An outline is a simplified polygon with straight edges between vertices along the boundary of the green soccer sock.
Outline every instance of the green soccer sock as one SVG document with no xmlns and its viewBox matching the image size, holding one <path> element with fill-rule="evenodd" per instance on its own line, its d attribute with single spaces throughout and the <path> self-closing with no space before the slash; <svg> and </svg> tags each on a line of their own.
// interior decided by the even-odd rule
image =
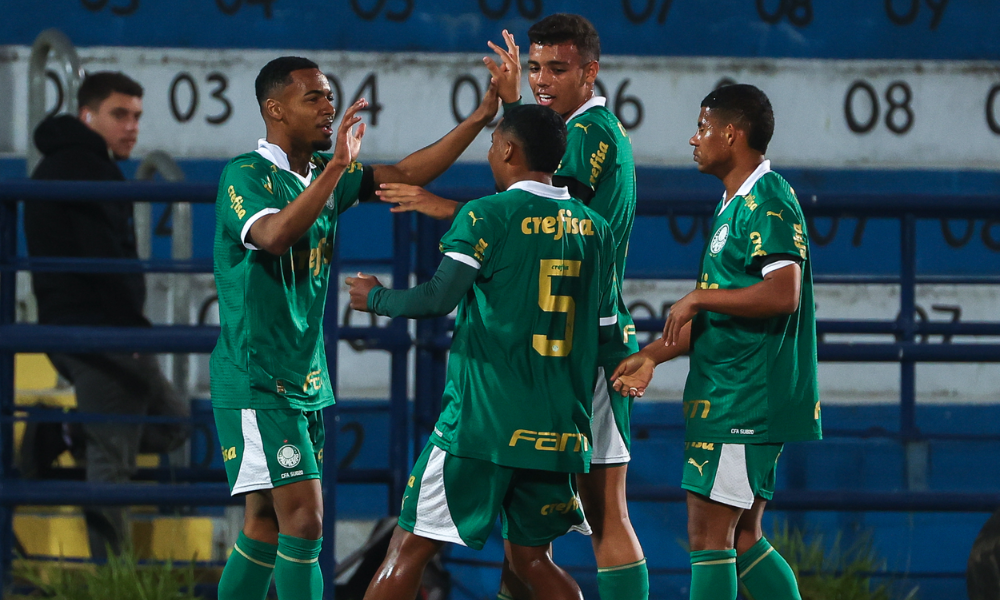
<svg viewBox="0 0 1000 600">
<path fill-rule="evenodd" d="M 639 561 L 622 565 L 598 569 L 597 580 L 600 600 L 648 600 L 649 594 L 649 583 L 648 570 L 645 557 Z"/>
<path fill-rule="evenodd" d="M 249 538 L 241 531 L 233 550 L 227 561 L 219 583 L 218 596 L 219 600 L 264 600 L 270 587 L 270 581 L 275 565 L 277 546 Z"/>
<path fill-rule="evenodd" d="M 736 600 L 737 594 L 736 554 L 735 549 L 729 550 L 712 550 L 694 551 L 690 553 L 692 569 L 692 580 L 690 590 L 690 600 Z"/>
<path fill-rule="evenodd" d="M 310 540 L 279 534 L 279 541 L 275 566 L 275 581 L 279 600 L 321 600 L 323 595 L 323 581 L 318 559 L 322 544 L 322 537 L 318 540 Z"/>
<path fill-rule="evenodd" d="M 737 571 L 750 600 L 801 600 L 794 573 L 783 557 L 762 537 L 756 544 L 737 558 Z"/>
</svg>

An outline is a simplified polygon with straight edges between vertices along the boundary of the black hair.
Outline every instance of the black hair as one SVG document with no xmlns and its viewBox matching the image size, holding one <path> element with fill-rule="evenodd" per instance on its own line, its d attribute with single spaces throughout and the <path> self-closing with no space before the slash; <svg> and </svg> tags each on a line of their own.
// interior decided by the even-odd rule
<svg viewBox="0 0 1000 600">
<path fill-rule="evenodd" d="M 137 82 L 121 72 L 101 71 L 87 75 L 79 88 L 77 96 L 79 108 L 86 107 L 94 110 L 114 92 L 141 98 L 144 92 L 143 87 Z"/>
<path fill-rule="evenodd" d="M 305 69 L 318 69 L 318 64 L 308 59 L 299 57 L 285 56 L 272 60 L 261 69 L 255 81 L 255 94 L 259 105 L 263 105 L 275 90 L 284 88 L 292 82 L 291 75 L 293 71 Z"/>
<path fill-rule="evenodd" d="M 526 158 L 528 168 L 533 171 L 548 173 L 555 173 L 565 153 L 567 132 L 564 119 L 551 108 L 535 104 L 528 104 L 515 107 L 506 111 L 503 119 L 498 127 L 498 131 L 510 134 L 520 142 Z"/>
<path fill-rule="evenodd" d="M 765 154 L 774 131 L 774 118 L 772 106 L 765 93 L 753 85 L 745 84 L 733 84 L 719 87 L 707 95 L 701 103 L 702 107 L 711 109 L 725 120 L 746 131 L 749 147 Z"/>
<path fill-rule="evenodd" d="M 579 15 L 566 13 L 558 13 L 549 16 L 531 26 L 528 31 L 528 37 L 531 44 L 554 45 L 571 42 L 576 46 L 584 62 L 599 61 L 601 52 L 599 35 L 591 22 L 584 17 Z"/>
</svg>

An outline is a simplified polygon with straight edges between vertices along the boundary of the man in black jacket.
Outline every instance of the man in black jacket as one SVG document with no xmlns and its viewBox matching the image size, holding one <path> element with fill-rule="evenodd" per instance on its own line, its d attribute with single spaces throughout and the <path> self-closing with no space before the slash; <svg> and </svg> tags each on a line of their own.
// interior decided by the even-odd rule
<svg viewBox="0 0 1000 600">
<path fill-rule="evenodd" d="M 32 179 L 86 181 L 122 181 L 126 180 L 116 161 L 128 158 L 137 140 L 144 88 L 121 72 L 99 72 L 88 76 L 79 88 L 79 115 L 63 115 L 47 118 L 37 128 L 33 139 L 44 157 L 33 172 Z M 161 372 L 154 355 L 108 353 L 92 354 L 50 353 L 49 358 L 60 374 L 74 384 L 79 411 L 85 413 L 180 416 L 189 414 L 188 404 L 179 398 Z M 132 203 L 120 202 L 53 202 L 26 202 L 24 216 L 28 253 L 34 257 L 95 257 L 137 259 Z M 143 273 L 68 273 L 38 272 L 31 274 L 40 324 L 59 325 L 150 326 L 143 310 L 146 292 Z M 93 482 L 124 482 L 134 473 L 137 452 L 167 452 L 180 446 L 187 437 L 187 428 L 179 424 L 89 423 L 83 426 L 87 442 L 86 480 Z M 103 557 L 106 543 L 116 553 L 129 534 L 123 509 L 97 508 L 85 511 L 93 556 Z"/>
</svg>

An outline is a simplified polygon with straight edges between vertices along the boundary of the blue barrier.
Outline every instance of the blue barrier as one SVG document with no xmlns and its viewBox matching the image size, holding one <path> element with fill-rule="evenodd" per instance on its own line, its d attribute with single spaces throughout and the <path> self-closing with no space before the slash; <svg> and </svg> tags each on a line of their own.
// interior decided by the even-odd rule
<svg viewBox="0 0 1000 600">
<path fill-rule="evenodd" d="M 15 323 L 15 272 L 22 271 L 211 273 L 211 260 L 127 260 L 80 258 L 30 258 L 17 256 L 17 203 L 21 201 L 128 201 L 214 203 L 216 192 L 215 185 L 184 183 L 142 183 L 48 182 L 23 181 L 6 183 L 0 195 L 0 587 L 9 582 L 13 541 L 12 510 L 15 505 L 111 504 L 222 505 L 242 503 L 242 498 L 231 498 L 223 472 L 196 474 L 195 470 L 183 470 L 189 484 L 161 485 L 90 484 L 85 482 L 20 480 L 13 468 L 12 423 L 18 420 L 38 420 L 55 411 L 31 409 L 26 416 L 14 416 L 14 354 L 21 352 L 172 352 L 208 353 L 214 348 L 220 328 L 211 326 L 156 326 L 144 328 L 24 325 Z M 387 328 L 338 327 L 335 295 L 324 321 L 326 344 L 334 350 L 327 353 L 335 367 L 330 369 L 336 387 L 336 339 L 359 342 L 367 348 L 388 350 L 392 355 L 390 403 L 387 408 L 391 416 L 388 469 L 354 469 L 338 474 L 335 452 L 337 407 L 326 409 L 328 460 L 324 461 L 324 482 L 386 484 L 390 507 L 397 506 L 410 466 L 407 442 L 408 412 L 406 388 L 407 354 L 411 344 L 405 319 L 397 319 Z M 394 218 L 394 252 L 393 271 L 395 285 L 407 286 L 412 222 L 408 215 Z M 324 485 L 325 505 L 324 536 L 328 541 L 320 558 L 324 573 L 335 573 L 334 549 L 336 513 L 336 485 Z M 128 421 L 128 417 L 97 415 L 76 415 L 53 420 L 72 421 Z M 339 252 L 335 252 L 331 268 L 335 278 L 340 270 Z M 332 598 L 335 590 L 330 580 L 325 597 Z M 162 420 L 154 417 L 142 419 L 146 422 Z"/>
<path fill-rule="evenodd" d="M 0 189 L 0 544 L 2 576 L 8 577 L 11 544 L 11 508 L 18 504 L 92 503 L 225 504 L 232 502 L 218 472 L 181 471 L 185 485 L 132 486 L 92 485 L 75 482 L 29 482 L 18 480 L 12 470 L 11 423 L 13 416 L 13 354 L 17 352 L 76 351 L 209 352 L 214 346 L 219 328 L 206 326 L 157 326 L 141 329 L 102 327 L 62 327 L 15 324 L 14 319 L 14 272 L 24 270 L 210 272 L 208 260 L 172 261 L 103 261 L 24 258 L 16 256 L 16 203 L 21 200 L 119 200 L 213 202 L 216 186 L 199 184 L 120 184 L 17 182 Z M 890 283 L 900 286 L 900 313 L 895 320 L 823 320 L 818 323 L 820 361 L 900 363 L 900 398 L 899 431 L 872 430 L 850 434 L 891 437 L 907 444 L 944 437 L 923 435 L 915 423 L 914 367 L 917 362 L 1000 362 L 1000 343 L 956 343 L 955 338 L 1000 335 L 1000 322 L 928 323 L 916 319 L 915 288 L 918 283 L 1000 283 L 1000 273 L 963 276 L 919 276 L 916 267 L 916 222 L 925 218 L 1000 218 L 1000 197 L 996 196 L 817 196 L 802 195 L 806 217 L 893 218 L 900 223 L 900 273 L 888 275 L 816 274 L 818 283 Z M 330 305 L 325 322 L 327 344 L 340 340 L 356 342 L 362 348 L 387 350 L 392 356 L 390 400 L 384 404 L 390 420 L 389 469 L 350 469 L 337 473 L 336 460 L 324 461 L 326 482 L 387 484 L 388 507 L 396 507 L 408 474 L 410 452 L 418 452 L 437 416 L 452 323 L 445 319 L 419 321 L 412 338 L 404 320 L 395 320 L 387 327 L 340 326 L 336 306 Z M 826 491 L 786 490 L 772 505 L 775 509 L 798 510 L 931 511 L 991 511 L 1000 505 L 1000 495 L 979 493 Z M 408 215 L 393 216 L 393 281 L 396 286 L 407 286 L 412 272 L 420 283 L 431 277 L 440 259 L 437 243 L 448 224 Z M 642 199 L 637 210 L 641 219 L 711 214 L 715 204 L 701 195 L 654 193 Z M 677 502 L 684 500 L 681 489 L 667 486 L 630 487 L 632 500 Z M 885 334 L 896 340 L 883 343 L 827 343 L 821 339 L 825 334 Z M 407 352 L 416 348 L 416 387 L 411 424 L 406 389 Z M 327 537 L 333 539 L 335 485 L 327 485 Z M 662 319 L 636 319 L 638 331 L 657 333 L 663 326 Z M 644 277 L 666 279 L 677 275 L 666 264 L 662 273 L 644 273 Z M 921 336 L 945 335 L 946 343 L 921 344 Z M 334 448 L 336 427 L 328 428 L 328 448 Z M 332 573 L 332 554 L 325 552 L 324 567 Z M 338 250 L 331 269 L 337 274 L 341 263 Z M 36 419 L 45 416 L 32 410 L 27 418 Z M 947 439 L 972 439 L 956 433 Z M 336 352 L 328 353 L 332 364 L 336 362 Z"/>
</svg>

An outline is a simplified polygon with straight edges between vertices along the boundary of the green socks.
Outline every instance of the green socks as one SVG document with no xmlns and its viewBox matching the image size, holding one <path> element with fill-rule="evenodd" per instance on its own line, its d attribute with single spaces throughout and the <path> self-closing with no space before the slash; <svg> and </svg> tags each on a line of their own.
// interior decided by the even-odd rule
<svg viewBox="0 0 1000 600">
<path fill-rule="evenodd" d="M 692 569 L 692 576 L 689 600 L 737 600 L 736 549 L 729 550 L 712 550 L 694 551 L 690 553 Z"/>
<path fill-rule="evenodd" d="M 648 570 L 645 557 L 637 562 L 612 567 L 598 568 L 597 581 L 599 593 L 601 600 L 648 600 L 649 594 L 649 585 Z"/>
<path fill-rule="evenodd" d="M 793 571 L 781 555 L 762 537 L 758 542 L 743 554 L 737 558 L 736 564 L 740 579 L 750 600 L 801 600 Z"/>
<path fill-rule="evenodd" d="M 323 539 L 310 540 L 279 534 L 279 543 L 277 547 L 277 558 L 275 564 L 275 580 L 278 597 L 283 600 L 321 600 L 323 595 L 323 580 L 318 561 Z"/>
<path fill-rule="evenodd" d="M 274 585 L 278 591 L 278 598 L 285 600 L 321 600 L 323 596 L 323 575 L 319 569 L 319 552 L 323 545 L 323 537 L 316 540 L 307 540 L 278 533 L 278 557 L 274 564 Z"/>
<path fill-rule="evenodd" d="M 227 561 L 219 583 L 218 596 L 219 600 L 265 600 L 269 588 L 272 573 L 275 567 L 275 562 L 278 546 L 247 538 L 241 530 L 233 550 Z"/>
</svg>

